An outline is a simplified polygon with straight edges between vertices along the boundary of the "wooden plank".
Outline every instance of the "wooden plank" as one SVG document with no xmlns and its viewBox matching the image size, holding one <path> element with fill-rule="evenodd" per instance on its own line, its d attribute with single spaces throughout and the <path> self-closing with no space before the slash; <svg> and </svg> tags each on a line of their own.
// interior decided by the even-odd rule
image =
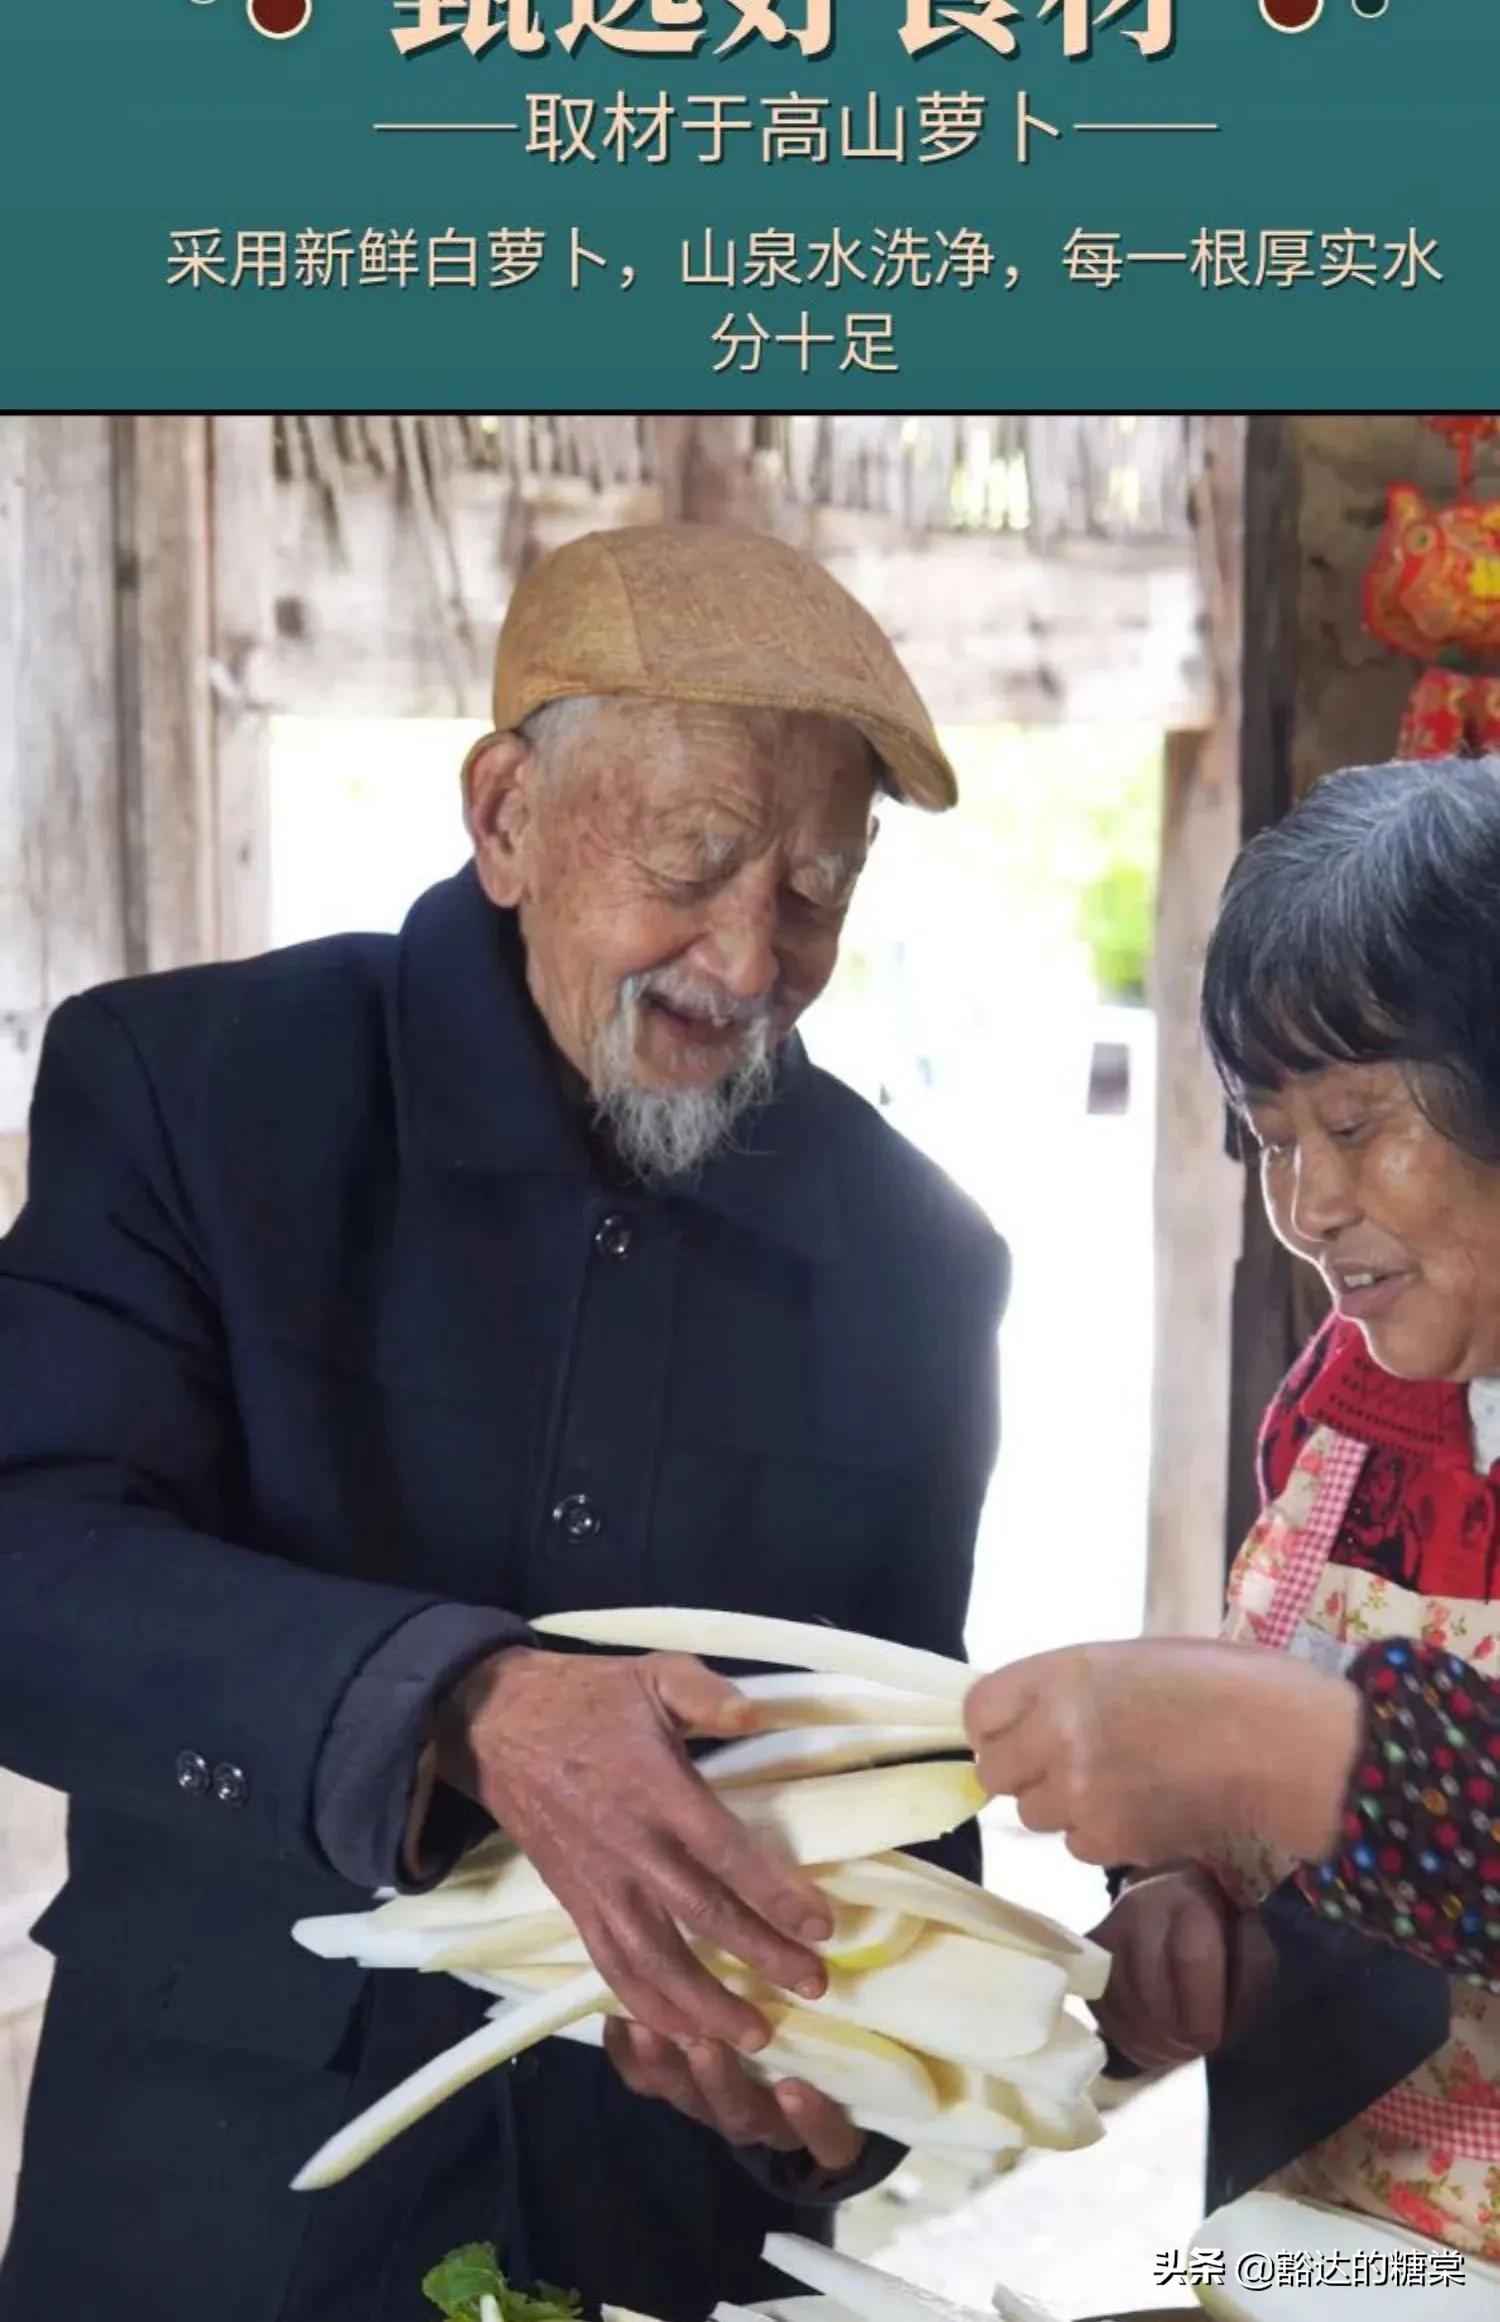
<svg viewBox="0 0 1500 2322">
<path fill-rule="evenodd" d="M 27 1140 L 23 1134 L 13 1132 L 0 1136 L 0 1233 L 6 1232 L 18 1213 L 25 1197 Z"/>
<path fill-rule="evenodd" d="M 222 957 L 243 957 L 263 949 L 270 938 L 269 715 L 273 700 L 271 667 L 275 622 L 275 489 L 273 424 L 268 417 L 224 417 L 211 420 L 210 509 L 211 573 L 210 673 L 214 691 L 213 734 L 217 837 L 216 860 L 218 949 Z"/>
<path fill-rule="evenodd" d="M 1241 834 L 1245 840 L 1283 815 L 1292 801 L 1292 757 L 1298 650 L 1298 462 L 1288 421 L 1258 416 L 1249 422 L 1246 473 L 1244 699 L 1240 768 Z M 1258 1510 L 1253 1451 L 1265 1410 L 1295 1351 L 1290 1261 L 1267 1227 L 1258 1182 L 1252 1172 L 1245 1183 L 1241 1256 L 1236 1269 L 1232 1322 L 1232 1377 L 1228 1438 L 1227 1557 L 1232 1561 Z"/>
<path fill-rule="evenodd" d="M 1231 1296 L 1240 1233 L 1241 1191 L 1237 1169 L 1223 1152 L 1223 1102 L 1202 1048 L 1197 1020 L 1202 958 L 1217 899 L 1239 841 L 1241 543 L 1244 440 L 1241 422 L 1213 422 L 1198 528 L 1206 563 L 1204 595 L 1216 607 L 1209 659 L 1217 675 L 1215 715 L 1205 731 L 1168 737 L 1152 997 L 1157 1017 L 1157 1160 L 1154 1195 L 1155 1317 L 1146 1627 L 1155 1633 L 1212 1634 L 1221 1617 L 1223 1575 L 1219 1551 L 1226 1501 L 1225 1447 L 1231 1400 Z"/>
<path fill-rule="evenodd" d="M 26 474 L 32 421 L 23 417 L 0 418 L 0 705 L 7 705 L 0 717 L 0 1133 L 19 1127 L 24 1116 L 25 1083 L 17 1096 L 8 1059 L 15 1052 L 17 1024 L 31 1021 L 43 998 L 43 928 L 36 904 L 35 842 L 27 824 L 20 719 L 8 705 L 20 705 L 24 686 L 26 579 Z"/>
<path fill-rule="evenodd" d="M 887 626 L 936 717 L 947 724 L 1138 723 L 1159 729 L 1202 727 L 1212 715 L 1212 687 L 1203 648 L 1203 587 L 1190 556 L 1180 550 L 1087 546 L 1042 556 L 1019 539 L 980 534 L 917 538 L 895 520 L 836 510 L 811 515 L 787 505 L 776 528 L 820 556 Z M 531 486 L 519 502 L 503 475 L 468 470 L 446 479 L 444 517 L 468 634 L 457 674 L 448 588 L 437 584 L 415 546 L 401 497 L 384 477 L 348 474 L 341 509 L 342 549 L 331 539 L 323 507 L 309 487 L 283 482 L 276 491 L 277 625 L 267 662 L 266 696 L 282 713 L 325 717 L 483 715 L 491 649 L 517 569 L 538 552 L 596 526 L 652 519 L 663 507 L 659 486 L 623 487 L 603 496 L 573 479 Z M 726 513 L 722 484 L 682 449 L 671 490 L 709 495 L 674 504 Z M 731 503 L 739 521 L 764 508 L 762 477 Z M 658 440 L 654 464 L 671 466 L 672 453 Z"/>
<path fill-rule="evenodd" d="M 63 997 L 121 972 L 125 959 L 122 796 L 118 757 L 112 440 L 109 420 L 79 417 L 0 421 L 0 897 L 0 1136 L 23 1129 L 41 1020 Z"/>
<path fill-rule="evenodd" d="M 202 418 L 149 416 L 115 421 L 115 459 L 120 695 L 120 755 L 125 791 L 127 958 L 132 970 L 161 969 L 210 959 L 216 950 L 217 882 L 214 875 L 213 716 L 209 684 L 208 425 Z"/>
</svg>

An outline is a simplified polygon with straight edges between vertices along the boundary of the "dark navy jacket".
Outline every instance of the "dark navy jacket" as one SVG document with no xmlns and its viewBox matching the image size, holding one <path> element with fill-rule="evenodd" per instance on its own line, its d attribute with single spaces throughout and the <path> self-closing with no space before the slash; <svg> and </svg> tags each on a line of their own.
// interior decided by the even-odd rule
<svg viewBox="0 0 1500 2322">
<path fill-rule="evenodd" d="M 497 1629 L 552 1609 L 615 1603 L 713 1604 L 812 1618 L 960 1653 L 976 1522 L 994 1452 L 1005 1250 L 978 1212 L 864 1104 L 791 1047 L 779 1099 L 683 1199 L 608 1186 L 591 1157 L 526 994 L 516 931 L 465 872 L 421 899 L 399 938 L 358 937 L 112 987 L 62 1006 L 49 1028 L 32 1115 L 32 1198 L 0 1252 L 0 1761 L 71 1794 L 70 1882 L 39 1932 L 58 1960 L 0 2322 L 41 2322 L 103 2284 L 121 2322 L 188 2313 L 209 2281 L 220 2322 L 369 2322 L 419 2312 L 404 2271 L 437 2240 L 499 2233 L 515 2264 L 668 2317 L 741 2293 L 760 2233 L 786 2209 L 693 2125 L 612 2086 L 596 2058 L 559 2048 L 446 2108 L 337 2194 L 292 2198 L 286 2177 L 351 2108 L 473 2020 L 473 1995 L 417 1977 L 368 1978 L 295 1949 L 291 1921 L 364 1903 L 330 1857 L 319 1769 L 362 1671 L 440 1606 L 487 1610 Z"/>
</svg>

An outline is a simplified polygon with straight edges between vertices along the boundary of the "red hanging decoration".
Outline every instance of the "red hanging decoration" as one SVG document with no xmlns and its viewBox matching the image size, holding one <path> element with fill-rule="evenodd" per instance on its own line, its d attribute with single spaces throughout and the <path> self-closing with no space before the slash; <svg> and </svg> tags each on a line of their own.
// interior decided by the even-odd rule
<svg viewBox="0 0 1500 2322">
<path fill-rule="evenodd" d="M 1451 445 L 1459 465 L 1460 498 L 1448 505 L 1434 505 L 1416 485 L 1400 482 L 1389 489 L 1387 521 L 1365 573 L 1365 626 L 1382 642 L 1425 665 L 1408 700 L 1395 754 L 1408 758 L 1500 752 L 1500 677 L 1486 673 L 1482 665 L 1500 658 L 1500 498 L 1481 502 L 1471 496 L 1478 447 L 1500 434 L 1500 415 L 1427 415 L 1423 424 Z"/>
<path fill-rule="evenodd" d="M 1471 487 L 1475 458 L 1479 445 L 1492 439 L 1500 428 L 1500 416 L 1467 414 L 1463 415 L 1430 415 L 1423 422 L 1432 431 L 1445 439 L 1455 451 L 1459 464 L 1459 490 L 1466 497 Z"/>
</svg>

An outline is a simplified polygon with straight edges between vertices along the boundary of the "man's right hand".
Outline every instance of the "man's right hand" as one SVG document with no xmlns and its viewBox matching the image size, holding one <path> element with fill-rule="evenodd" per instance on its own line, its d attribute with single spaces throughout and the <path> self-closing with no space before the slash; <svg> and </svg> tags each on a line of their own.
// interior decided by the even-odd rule
<svg viewBox="0 0 1500 2322">
<path fill-rule="evenodd" d="M 1112 1954 L 1113 1966 L 1106 1992 L 1093 2009 L 1103 2035 L 1132 2061 L 1147 2069 L 1181 2064 L 1214 2052 L 1226 2036 L 1233 1909 L 1213 1879 L 1205 1872 L 1189 1867 L 1163 1871 L 1127 1888 L 1091 1938 Z"/>
<path fill-rule="evenodd" d="M 809 1997 L 821 1996 L 827 1979 L 812 1946 L 832 1934 L 832 1911 L 813 1885 L 759 1844 L 694 1771 L 683 1745 L 688 1738 L 735 1739 L 757 1729 L 759 1711 L 735 1686 L 687 1655 L 578 1656 L 514 1646 L 477 1666 L 447 1698 L 439 1718 L 438 1767 L 443 1779 L 478 1801 L 527 1856 L 577 1927 L 590 1957 L 632 2018 L 668 2038 L 721 2042 L 746 2052 L 762 2047 L 770 2034 L 758 2011 L 718 1982 L 690 1951 L 686 1937 L 732 1955 L 767 1981 Z"/>
</svg>

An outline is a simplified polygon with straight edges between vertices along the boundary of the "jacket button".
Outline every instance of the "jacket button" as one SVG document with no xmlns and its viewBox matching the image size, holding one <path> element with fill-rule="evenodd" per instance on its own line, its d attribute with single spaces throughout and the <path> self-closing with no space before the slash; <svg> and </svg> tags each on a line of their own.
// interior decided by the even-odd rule
<svg viewBox="0 0 1500 2322">
<path fill-rule="evenodd" d="M 601 1514 L 587 1494 L 571 1494 L 556 1504 L 552 1512 L 553 1525 L 564 1532 L 569 1539 L 578 1542 L 588 1541 L 598 1536 L 602 1529 L 603 1521 Z"/>
<path fill-rule="evenodd" d="M 178 1788 L 187 1795 L 203 1795 L 210 1788 L 211 1776 L 208 1763 L 198 1752 L 184 1751 L 176 1758 L 175 1775 Z"/>
<path fill-rule="evenodd" d="M 241 1806 L 247 1801 L 249 1794 L 249 1783 L 244 1771 L 236 1765 L 226 1762 L 214 1766 L 212 1774 L 213 1796 L 218 1803 L 228 1806 Z"/>
<path fill-rule="evenodd" d="M 594 1235 L 595 1248 L 605 1257 L 618 1260 L 628 1256 L 635 1238 L 634 1230 L 629 1221 L 619 1215 L 609 1215 L 602 1220 Z"/>
</svg>

